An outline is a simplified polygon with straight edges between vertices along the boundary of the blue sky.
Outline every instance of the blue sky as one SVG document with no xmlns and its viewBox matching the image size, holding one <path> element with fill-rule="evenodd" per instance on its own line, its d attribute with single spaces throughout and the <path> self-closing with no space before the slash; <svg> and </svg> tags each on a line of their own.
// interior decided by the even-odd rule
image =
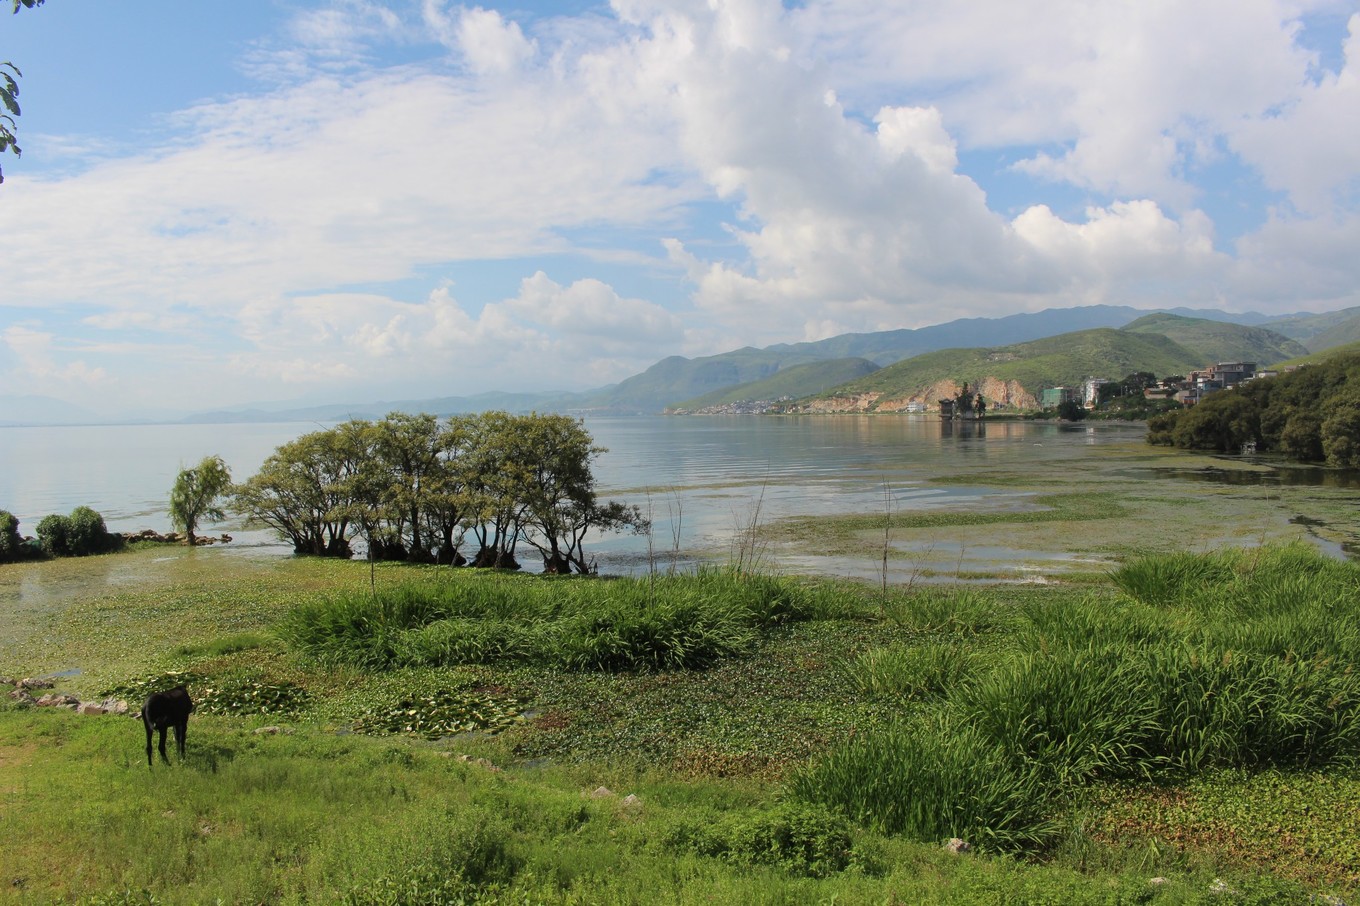
<svg viewBox="0 0 1360 906">
<path fill-rule="evenodd" d="M 0 57 L 21 67 L 20 158 L 0 160 L 0 374 L 5 396 L 43 394 L 116 416 L 194 410 L 252 402 L 394 399 L 505 390 L 590 389 L 633 375 L 661 358 L 1084 304 L 1176 305 L 1283 314 L 1360 306 L 1360 1 L 1199 0 L 1196 4 L 1038 0 L 884 3 L 879 0 L 678 0 L 460 5 L 440 0 L 253 0 L 246 2 L 48 0 L 41 8 L 0 15 Z"/>
</svg>

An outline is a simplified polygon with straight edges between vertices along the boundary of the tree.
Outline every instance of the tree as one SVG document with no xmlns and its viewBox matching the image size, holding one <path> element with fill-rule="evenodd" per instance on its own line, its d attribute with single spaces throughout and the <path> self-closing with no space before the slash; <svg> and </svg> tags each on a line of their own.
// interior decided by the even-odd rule
<svg viewBox="0 0 1360 906">
<path fill-rule="evenodd" d="M 367 422 L 352 421 L 326 431 L 311 432 L 279 447 L 247 482 L 234 488 L 232 507 L 253 523 L 270 526 L 282 537 L 292 541 L 297 554 L 347 558 L 353 555 L 349 542 L 362 522 L 356 518 L 359 509 L 374 510 L 377 504 L 371 499 L 365 466 L 372 458 L 368 445 Z"/>
<path fill-rule="evenodd" d="M 1076 400 L 1068 399 L 1062 401 L 1057 408 L 1057 414 L 1060 419 L 1071 421 L 1080 421 L 1085 419 L 1087 415 L 1087 410 Z"/>
<path fill-rule="evenodd" d="M 14 118 L 20 116 L 20 108 L 17 102 L 19 88 L 16 79 L 22 77 L 22 73 L 12 62 L 4 61 L 0 63 L 0 104 L 8 112 L 0 113 L 0 156 L 8 149 L 13 152 L 18 159 L 21 155 L 21 150 L 17 144 L 15 133 L 17 126 Z M 42 5 L 45 0 L 12 0 L 12 13 L 16 14 L 21 7 L 32 8 Z M 3 183 L 3 173 L 0 169 L 0 183 Z"/>
<path fill-rule="evenodd" d="M 635 531 L 645 530 L 647 523 L 638 510 L 614 502 L 602 504 L 596 499 L 592 463 L 605 449 L 593 444 L 590 435 L 579 420 L 561 415 L 532 415 L 518 419 L 517 442 L 535 455 L 522 494 L 526 506 L 523 518 L 524 539 L 540 553 L 547 573 L 590 572 L 582 548 L 583 538 L 591 528 L 615 531 L 631 528 Z"/>
<path fill-rule="evenodd" d="M 955 411 L 961 418 L 973 408 L 974 393 L 970 389 L 968 383 L 964 382 L 961 390 L 955 399 Z"/>
<path fill-rule="evenodd" d="M 191 546 L 196 543 L 196 530 L 201 520 L 220 521 L 226 517 L 225 513 L 215 502 L 228 492 L 231 486 L 230 470 L 220 456 L 204 457 L 195 468 L 180 470 L 171 492 L 169 504 L 169 514 L 176 529 L 184 531 Z"/>
<path fill-rule="evenodd" d="M 425 532 L 432 501 L 443 467 L 441 430 L 435 416 L 426 414 L 415 416 L 393 411 L 373 427 L 373 443 L 380 475 L 378 479 L 381 502 L 387 506 L 396 544 L 404 558 L 417 562 L 431 559 L 432 540 Z"/>
</svg>

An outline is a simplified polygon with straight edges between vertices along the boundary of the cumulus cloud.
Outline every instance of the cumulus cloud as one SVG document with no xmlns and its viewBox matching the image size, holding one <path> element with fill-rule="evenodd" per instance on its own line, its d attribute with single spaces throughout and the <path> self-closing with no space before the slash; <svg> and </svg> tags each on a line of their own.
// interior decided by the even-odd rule
<svg viewBox="0 0 1360 906">
<path fill-rule="evenodd" d="M 182 110 L 168 120 L 169 134 L 133 155 L 95 157 L 83 171 L 7 179 L 0 226 L 7 240 L 3 305 L 72 310 L 91 350 L 102 332 L 143 332 L 171 361 L 350 395 L 378 379 L 439 392 L 590 386 L 620 379 L 673 352 L 712 353 L 726 348 L 1094 302 L 1256 305 L 1282 311 L 1360 304 L 1355 258 L 1360 100 L 1360 15 L 1353 15 L 1332 70 L 1299 40 L 1306 16 L 1346 8 L 1342 0 L 1209 0 L 1191 5 L 1032 0 L 975 3 L 808 0 L 789 9 L 777 0 L 622 0 L 580 16 L 533 17 L 502 7 L 368 0 L 314 0 L 256 52 L 278 63 L 254 74 L 279 81 Z M 1260 225 L 1226 238 L 1210 216 L 1203 170 L 1232 166 Z M 492 290 L 447 282 L 464 262 L 498 262 L 510 282 Z M 1025 186 L 1023 202 L 998 206 L 986 186 L 1008 180 Z M 50 368 L 73 366 L 85 352 L 48 349 Z M 214 351 L 200 361 L 166 333 L 177 332 Z M 1000 176 L 977 169 L 982 151 L 1007 170 Z M 55 316 L 29 329 L 54 335 Z"/>
</svg>

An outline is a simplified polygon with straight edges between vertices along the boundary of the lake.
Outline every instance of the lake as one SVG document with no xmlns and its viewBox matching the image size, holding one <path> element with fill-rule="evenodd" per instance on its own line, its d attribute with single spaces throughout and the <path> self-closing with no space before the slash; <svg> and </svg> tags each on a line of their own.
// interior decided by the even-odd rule
<svg viewBox="0 0 1360 906">
<path fill-rule="evenodd" d="M 743 416 L 587 418 L 586 427 L 607 450 L 595 465 L 601 496 L 638 505 L 654 522 L 651 537 L 605 536 L 587 542 L 602 572 L 636 573 L 664 563 L 724 560 L 732 556 L 746 529 L 794 516 L 925 512 L 996 512 L 1037 507 L 1036 498 L 1052 488 L 1121 480 L 1132 488 L 1197 486 L 1183 478 L 1204 478 L 1206 460 L 1147 448 L 1142 425 L 990 421 L 983 424 L 943 422 L 931 415 L 822 415 L 786 417 Z M 0 506 L 19 517 L 21 533 L 32 534 L 42 516 L 88 505 L 100 512 L 111 530 L 170 529 L 165 503 L 178 470 L 214 453 L 223 457 L 237 480 L 248 478 L 277 446 L 322 425 L 267 423 L 236 425 L 162 425 L 6 428 L 0 434 Z M 1020 539 L 934 537 L 892 539 L 894 548 L 940 551 L 961 561 L 1042 565 L 1083 559 L 1079 543 L 1029 532 Z M 881 567 L 805 545 L 786 545 L 771 554 L 776 565 L 867 578 Z M 292 549 L 269 534 L 230 522 L 205 528 L 204 534 L 231 533 L 236 540 L 218 550 L 253 556 L 289 556 Z M 1258 485 L 1263 474 L 1280 483 L 1276 470 L 1244 470 L 1211 461 L 1218 471 Z M 1313 533 L 1333 520 L 1328 513 L 1313 513 L 1291 531 Z M 1286 524 L 1291 513 L 1280 513 L 1271 524 Z M 532 566 L 532 550 L 520 558 Z"/>
</svg>

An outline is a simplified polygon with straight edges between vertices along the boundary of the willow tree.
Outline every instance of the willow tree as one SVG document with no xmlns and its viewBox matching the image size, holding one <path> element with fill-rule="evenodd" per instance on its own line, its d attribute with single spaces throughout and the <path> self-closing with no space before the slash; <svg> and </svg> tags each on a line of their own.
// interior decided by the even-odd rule
<svg viewBox="0 0 1360 906">
<path fill-rule="evenodd" d="M 365 468 L 373 459 L 367 422 L 353 421 L 326 430 L 309 433 L 277 448 L 249 480 L 235 488 L 233 507 L 252 523 L 266 525 L 293 542 L 295 553 L 346 558 L 353 556 L 349 542 L 364 523 L 363 515 L 378 506 L 372 496 L 370 472 Z"/>
<path fill-rule="evenodd" d="M 180 470 L 171 492 L 169 504 L 169 514 L 176 529 L 185 532 L 190 546 L 196 543 L 196 530 L 202 520 L 219 521 L 227 517 L 225 513 L 217 504 L 217 500 L 228 492 L 231 486 L 231 476 L 228 467 L 220 456 L 209 456 L 200 461 L 196 467 Z"/>
<path fill-rule="evenodd" d="M 645 530 L 649 525 L 638 509 L 614 502 L 601 503 L 596 496 L 593 463 L 606 449 L 596 445 L 580 420 L 562 415 L 533 415 L 517 419 L 516 439 L 521 448 L 531 452 L 527 469 L 523 470 L 518 494 L 524 503 L 523 538 L 542 555 L 545 573 L 589 572 L 582 545 L 585 536 L 590 529 L 605 531 Z"/>
</svg>

